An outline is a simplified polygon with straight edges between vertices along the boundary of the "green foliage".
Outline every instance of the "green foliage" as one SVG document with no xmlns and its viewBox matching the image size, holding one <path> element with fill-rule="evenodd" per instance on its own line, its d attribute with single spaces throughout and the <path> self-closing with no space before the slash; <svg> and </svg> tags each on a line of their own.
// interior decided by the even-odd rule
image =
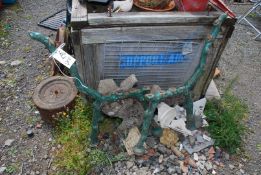
<svg viewBox="0 0 261 175">
<path fill-rule="evenodd" d="M 4 21 L 1 20 L 0 23 L 0 37 L 6 37 L 8 34 L 9 28 L 10 30 L 10 25 L 9 25 Z"/>
<path fill-rule="evenodd" d="M 15 173 L 17 169 L 18 168 L 14 165 L 11 165 L 7 167 L 5 171 L 6 173 L 11 174 Z"/>
<path fill-rule="evenodd" d="M 247 117 L 248 113 L 248 108 L 246 104 L 241 100 L 237 97 L 233 95 L 231 89 L 233 82 L 231 82 L 225 92 L 221 100 L 213 100 L 207 103 L 204 113 L 206 114 L 209 125 L 208 130 L 214 140 L 215 138 L 215 144 L 220 147 L 225 149 L 230 153 L 235 153 L 238 148 L 240 148 L 242 142 L 242 138 L 246 129 L 242 121 Z"/>
<path fill-rule="evenodd" d="M 124 158 L 121 156 L 112 156 L 107 153 L 102 151 L 98 149 L 91 149 L 90 144 L 88 138 L 91 130 L 91 126 L 92 108 L 90 104 L 86 104 L 83 99 L 79 98 L 76 100 L 76 104 L 74 110 L 67 113 L 61 114 L 61 119 L 55 133 L 56 137 L 57 143 L 62 145 L 62 149 L 58 150 L 55 157 L 54 164 L 58 168 L 58 172 L 55 174 L 71 175 L 69 174 L 85 175 L 91 171 L 93 167 L 96 167 L 110 165 L 115 161 L 121 160 Z"/>
</svg>

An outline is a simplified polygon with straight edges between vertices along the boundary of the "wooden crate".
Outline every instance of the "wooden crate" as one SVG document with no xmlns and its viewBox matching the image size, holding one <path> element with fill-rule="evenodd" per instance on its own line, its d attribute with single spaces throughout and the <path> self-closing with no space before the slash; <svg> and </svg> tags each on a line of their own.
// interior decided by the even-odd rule
<svg viewBox="0 0 261 175">
<path fill-rule="evenodd" d="M 76 57 L 80 74 L 85 83 L 96 89 L 100 79 L 107 78 L 115 78 L 117 82 L 123 79 L 128 75 L 121 70 L 118 62 L 113 67 L 112 73 L 105 72 L 107 63 L 106 60 L 106 54 L 111 51 L 106 49 L 108 44 L 114 43 L 118 44 L 122 42 L 125 47 L 129 43 L 136 43 L 155 42 L 157 47 L 161 46 L 163 42 L 182 43 L 197 43 L 198 45 L 187 58 L 192 60 L 187 68 L 180 64 L 170 67 L 174 70 L 183 69 L 182 76 L 179 75 L 179 81 L 176 85 L 173 77 L 177 76 L 176 72 L 169 72 L 168 76 L 160 74 L 164 71 L 167 72 L 168 65 L 161 65 L 159 70 L 156 66 L 146 67 L 146 70 L 153 70 L 159 75 L 149 72 L 147 76 L 144 73 L 144 69 L 139 68 L 134 71 L 138 79 L 145 81 L 139 83 L 140 86 L 147 85 L 160 84 L 159 82 L 169 83 L 170 87 L 175 86 L 179 86 L 187 80 L 193 73 L 198 64 L 199 59 L 204 42 L 208 37 L 211 31 L 214 22 L 219 16 L 221 12 L 203 12 L 197 13 L 179 12 L 175 11 L 171 12 L 136 12 L 114 13 L 109 18 L 107 13 L 87 13 L 87 4 L 80 4 L 77 0 L 73 0 L 71 20 L 72 29 L 71 33 Z M 222 30 L 209 53 L 207 59 L 207 65 L 205 69 L 205 73 L 197 83 L 193 91 L 193 96 L 195 100 L 201 97 L 205 92 L 209 84 L 221 55 L 234 28 L 235 20 L 228 18 L 222 27 Z M 121 52 L 124 54 L 131 52 Z M 121 77 L 116 77 L 119 73 Z M 129 70 L 130 74 L 134 72 Z M 147 82 L 148 79 L 152 80 Z M 153 54 L 154 52 L 149 53 Z"/>
</svg>

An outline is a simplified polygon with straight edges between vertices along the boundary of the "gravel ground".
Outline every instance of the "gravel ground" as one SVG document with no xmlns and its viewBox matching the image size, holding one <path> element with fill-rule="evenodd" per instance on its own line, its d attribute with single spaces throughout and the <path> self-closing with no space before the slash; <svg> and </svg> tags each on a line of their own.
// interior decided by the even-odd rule
<svg viewBox="0 0 261 175">
<path fill-rule="evenodd" d="M 257 147 L 261 142 L 261 98 L 260 94 L 261 90 L 261 42 L 253 40 L 253 39 L 256 34 L 254 30 L 249 27 L 245 25 L 237 24 L 234 32 L 224 52 L 223 52 L 219 66 L 221 70 L 221 77 L 217 81 L 218 86 L 221 92 L 224 88 L 227 83 L 232 81 L 236 76 L 239 79 L 235 82 L 233 90 L 234 94 L 244 100 L 248 106 L 250 111 L 250 115 L 248 120 L 246 122 L 246 126 L 250 128 L 250 133 L 246 135 L 244 147 L 246 152 L 244 153 L 238 158 L 229 162 L 231 164 L 235 165 L 236 168 L 232 170 L 226 169 L 225 174 L 233 174 L 239 170 L 238 166 L 242 165 L 246 173 L 251 174 L 261 174 L 261 167 L 260 163 L 261 155 L 261 150 Z M 238 14 L 236 15 L 241 15 L 251 7 L 248 5 L 240 5 L 238 6 L 232 6 L 232 9 Z M 255 25 L 261 29 L 261 21 L 260 17 Z"/>
<path fill-rule="evenodd" d="M 0 19 L 8 19 L 12 27 L 7 38 L 1 39 L 0 44 L 0 107 L 0 169 L 5 166 L 10 174 L 47 174 L 49 168 L 52 161 L 50 154 L 56 148 L 53 146 L 52 129 L 43 123 L 41 128 L 37 129 L 35 125 L 41 123 L 40 117 L 32 103 L 32 93 L 37 84 L 43 79 L 49 76 L 50 66 L 47 61 L 48 53 L 41 44 L 31 40 L 27 35 L 27 31 L 38 31 L 48 35 L 53 35 L 54 32 L 37 26 L 37 23 L 49 15 L 65 7 L 65 1 L 57 0 L 18 0 L 22 10 L 18 6 L 12 9 L 8 8 L 0 12 Z M 260 162 L 261 152 L 256 146 L 261 143 L 261 99 L 260 95 L 261 89 L 261 65 L 260 42 L 253 40 L 254 34 L 253 30 L 244 25 L 236 25 L 236 29 L 225 50 L 222 56 L 219 66 L 222 72 L 220 77 L 217 82 L 220 91 L 224 90 L 225 85 L 237 76 L 238 78 L 233 89 L 234 93 L 245 101 L 248 105 L 250 109 L 250 116 L 246 124 L 251 130 L 245 139 L 245 152 L 239 157 L 232 157 L 226 164 L 225 168 L 219 173 L 224 174 L 260 174 L 261 170 Z M 232 6 L 239 15 L 250 7 L 247 5 Z M 28 139 L 26 131 L 31 128 L 34 132 L 34 137 Z M 5 146 L 5 141 L 9 139 L 12 143 L 8 146 Z M 11 63 L 17 63 L 17 65 L 11 65 Z M 239 172 L 240 168 L 245 172 Z"/>
<path fill-rule="evenodd" d="M 0 60 L 7 62 L 0 66 L 1 79 L 0 80 L 0 137 L 0 167 L 6 167 L 10 174 L 47 174 L 48 166 L 51 162 L 50 151 L 52 148 L 52 131 L 47 125 L 43 124 L 41 129 L 35 129 L 34 127 L 37 123 L 41 123 L 39 115 L 33 105 L 31 97 L 34 89 L 39 82 L 48 76 L 50 66 L 46 61 L 48 57 L 48 51 L 40 44 L 31 40 L 28 36 L 28 31 L 38 31 L 48 35 L 54 34 L 54 32 L 37 26 L 37 23 L 49 15 L 65 7 L 65 1 L 57 0 L 24 0 L 19 2 L 20 5 L 11 8 L 7 8 L 1 11 L 0 17 L 4 20 L 8 18 L 11 25 L 10 33 L 5 41 L 1 40 L 0 56 Z M 29 128 L 33 129 L 35 134 L 33 138 L 28 138 L 26 132 Z M 15 141 L 9 146 L 4 146 L 6 139 L 12 139 Z M 18 65 L 11 66 L 11 63 L 16 60 L 19 60 Z"/>
</svg>

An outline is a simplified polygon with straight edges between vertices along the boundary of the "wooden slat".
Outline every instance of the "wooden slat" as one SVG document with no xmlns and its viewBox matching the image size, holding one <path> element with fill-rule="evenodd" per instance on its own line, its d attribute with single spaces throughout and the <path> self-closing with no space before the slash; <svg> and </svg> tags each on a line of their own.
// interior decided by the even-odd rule
<svg viewBox="0 0 261 175">
<path fill-rule="evenodd" d="M 225 49 L 226 46 L 228 41 L 231 36 L 231 32 L 233 32 L 234 28 L 234 26 L 232 25 L 230 26 L 226 26 L 224 33 L 223 31 L 223 35 L 222 39 L 219 39 L 214 42 L 214 46 L 212 47 L 213 53 L 209 54 L 207 58 L 207 65 L 205 69 L 205 72 L 194 88 L 193 93 L 194 91 L 194 97 L 195 99 L 199 99 L 202 96 L 204 96 L 210 83 L 210 82 L 213 78 L 214 73 L 224 49 Z"/>
<path fill-rule="evenodd" d="M 80 5 L 79 0 L 72 0 L 72 8 L 71 21 L 71 25 L 72 25 L 74 29 L 78 29 L 86 25 L 87 25 L 88 18 L 87 11 L 86 2 L 84 1 L 85 2 L 81 4 Z"/>
<path fill-rule="evenodd" d="M 82 44 L 104 43 L 115 40 L 120 41 L 144 41 L 151 40 L 156 41 L 161 40 L 178 40 L 189 39 L 193 40 L 198 39 L 205 39 L 210 32 L 212 26 L 148 26 L 146 27 L 121 27 L 109 28 L 85 29 L 81 30 L 82 34 Z"/>
<path fill-rule="evenodd" d="M 125 12 L 123 13 L 113 13 L 112 17 L 108 17 L 108 13 L 89 13 L 88 16 L 88 24 L 93 27 L 96 26 L 109 26 L 126 25 L 153 24 L 151 25 L 164 24 L 187 25 L 196 24 L 212 24 L 215 19 L 221 14 L 217 12 L 211 12 L 208 16 L 207 12 L 196 13 L 180 12 Z"/>
</svg>

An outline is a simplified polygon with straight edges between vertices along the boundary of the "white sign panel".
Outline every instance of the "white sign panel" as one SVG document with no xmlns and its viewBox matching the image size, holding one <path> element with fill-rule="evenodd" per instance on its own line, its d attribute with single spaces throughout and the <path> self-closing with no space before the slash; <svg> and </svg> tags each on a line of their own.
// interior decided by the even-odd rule
<svg viewBox="0 0 261 175">
<path fill-rule="evenodd" d="M 53 54 L 51 56 L 62 64 L 68 68 L 69 68 L 73 65 L 76 60 L 71 56 L 63 50 L 61 48 L 57 48 Z"/>
</svg>

